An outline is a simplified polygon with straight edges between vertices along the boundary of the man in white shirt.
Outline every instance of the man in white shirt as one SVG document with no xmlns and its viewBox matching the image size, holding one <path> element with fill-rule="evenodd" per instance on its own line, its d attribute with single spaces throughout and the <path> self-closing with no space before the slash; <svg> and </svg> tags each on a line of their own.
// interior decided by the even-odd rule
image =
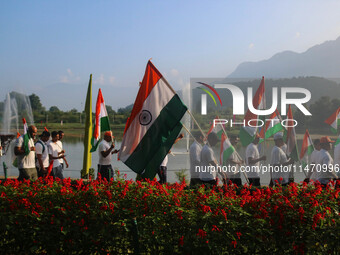
<svg viewBox="0 0 340 255">
<path fill-rule="evenodd" d="M 318 175 L 317 180 L 318 181 L 324 186 L 325 186 L 333 179 L 337 179 L 337 175 L 335 173 L 334 169 L 333 160 L 329 153 L 332 147 L 331 143 L 335 142 L 331 140 L 328 136 L 320 137 L 320 141 L 321 149 L 317 156 L 316 163 L 316 171 L 318 171 Z"/>
<path fill-rule="evenodd" d="M 98 170 L 97 178 L 105 179 L 109 182 L 114 175 L 113 170 L 111 163 L 112 159 L 112 154 L 116 153 L 119 151 L 117 150 L 113 150 L 115 146 L 115 145 L 112 140 L 113 136 L 111 131 L 106 131 L 104 134 L 104 139 L 99 143 L 98 150 L 99 155 Z"/>
<path fill-rule="evenodd" d="M 240 169 L 240 165 L 244 163 L 245 162 L 241 159 L 240 158 L 236 150 L 236 147 L 238 143 L 239 139 L 237 136 L 233 135 L 231 135 L 230 138 L 230 142 L 232 146 L 233 146 L 235 150 L 229 157 L 227 161 L 228 162 L 223 162 L 223 166 L 224 165 L 228 166 L 228 170 L 227 175 L 228 181 L 238 186 L 242 186 L 242 183 Z"/>
<path fill-rule="evenodd" d="M 31 125 L 28 129 L 28 141 L 27 148 L 24 141 L 24 137 L 25 135 L 20 136 L 16 141 L 15 147 L 14 149 L 14 153 L 17 157 L 18 167 L 19 171 L 19 175 L 18 180 L 29 179 L 33 181 L 37 180 L 38 177 L 37 172 L 35 165 L 35 152 L 34 139 L 37 133 L 37 128 L 33 125 Z"/>
<path fill-rule="evenodd" d="M 58 147 L 59 147 L 58 151 L 61 155 L 61 153 L 65 155 L 65 150 L 63 148 L 62 140 L 64 136 L 64 133 L 61 129 L 59 132 L 58 130 L 59 138 L 57 142 Z M 64 164 L 65 161 L 66 167 L 67 168 L 69 167 L 68 160 L 67 162 L 66 157 L 62 157 L 64 158 L 59 159 L 59 161 L 61 165 L 63 170 L 65 169 Z"/>
<path fill-rule="evenodd" d="M 272 150 L 271 155 L 271 166 L 273 167 L 271 170 L 271 179 L 270 186 L 276 185 L 277 183 L 283 185 L 281 186 L 285 186 L 288 185 L 289 181 L 290 171 L 289 165 L 293 163 L 294 163 L 293 159 L 287 160 L 286 153 L 280 148 L 284 145 L 283 138 L 283 134 L 281 132 L 274 134 L 274 139 L 275 145 Z"/>
<path fill-rule="evenodd" d="M 260 157 L 258 149 L 258 145 L 260 138 L 260 136 L 257 132 L 254 141 L 248 145 L 246 151 L 246 163 L 248 167 L 249 171 L 246 172 L 249 180 L 249 184 L 251 184 L 254 186 L 260 186 L 260 179 L 259 175 L 260 169 L 259 167 L 260 161 L 264 161 L 266 160 L 266 156 L 264 156 Z"/>
<path fill-rule="evenodd" d="M 200 172 L 196 171 L 196 166 L 200 166 L 201 162 L 201 155 L 203 139 L 203 135 L 199 132 L 196 132 L 194 135 L 195 139 L 191 146 L 190 147 L 190 175 L 191 177 L 190 182 L 190 186 L 192 187 L 202 183 L 201 182 L 199 178 L 199 173 Z"/>
<path fill-rule="evenodd" d="M 65 158 L 64 157 L 62 150 L 61 152 L 58 144 L 57 144 L 59 137 L 59 135 L 57 131 L 53 131 L 51 135 L 52 136 L 52 140 L 48 143 L 48 146 L 49 160 L 53 160 L 52 175 L 55 179 L 56 178 L 64 179 L 62 166 L 61 165 L 59 159 Z"/>
<path fill-rule="evenodd" d="M 217 167 L 218 165 L 216 160 L 212 149 L 210 146 L 214 146 L 220 141 L 215 133 L 210 133 L 208 136 L 208 144 L 205 144 L 202 149 L 201 154 L 201 166 L 199 174 L 199 177 L 201 181 L 204 185 L 216 185 L 217 183 Z M 223 174 L 222 179 L 226 179 L 227 176 L 223 173 L 220 173 Z"/>
<path fill-rule="evenodd" d="M 47 143 L 50 137 L 50 133 L 46 131 L 42 131 L 44 132 L 40 135 L 40 139 L 36 142 L 35 146 L 36 150 L 36 158 L 37 156 L 36 166 L 38 174 L 39 177 L 43 177 L 46 176 L 48 167 L 49 165 L 49 159 Z"/>
</svg>

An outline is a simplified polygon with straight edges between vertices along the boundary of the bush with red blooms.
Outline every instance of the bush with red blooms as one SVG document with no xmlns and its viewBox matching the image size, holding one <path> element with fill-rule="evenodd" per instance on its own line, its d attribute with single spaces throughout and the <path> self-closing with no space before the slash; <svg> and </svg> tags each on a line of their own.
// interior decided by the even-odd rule
<svg viewBox="0 0 340 255">
<path fill-rule="evenodd" d="M 81 180 L 73 181 L 69 179 L 55 181 L 51 179 L 40 179 L 36 182 L 11 180 L 3 181 L 0 185 L 0 253 L 13 254 L 31 253 L 36 254 L 74 253 L 97 254 L 124 254 L 138 252 L 142 254 L 307 254 L 337 254 L 340 250 L 339 189 L 323 188 L 319 185 L 291 184 L 287 187 L 281 187 L 256 189 L 246 186 L 239 188 L 233 186 L 215 187 L 209 190 L 203 186 L 196 189 L 189 189 L 185 183 L 160 185 L 157 181 L 137 182 L 120 180 L 108 182 L 99 180 L 85 182 Z"/>
</svg>

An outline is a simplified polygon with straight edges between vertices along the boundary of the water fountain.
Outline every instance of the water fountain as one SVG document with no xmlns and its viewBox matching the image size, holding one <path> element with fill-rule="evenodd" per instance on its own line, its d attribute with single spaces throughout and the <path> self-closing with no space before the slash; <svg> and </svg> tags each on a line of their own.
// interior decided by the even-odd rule
<svg viewBox="0 0 340 255">
<path fill-rule="evenodd" d="M 4 104 L 3 115 L 1 126 L 2 126 L 0 134 L 0 146 L 2 147 L 0 155 L 6 155 L 6 158 L 4 162 L 4 171 L 6 175 L 5 165 L 10 166 L 13 160 L 14 154 L 13 152 L 14 148 L 14 139 L 19 131 L 19 122 L 24 116 L 29 124 L 34 124 L 33 114 L 30 102 L 29 97 L 24 94 L 16 92 L 12 92 L 7 94 Z"/>
</svg>

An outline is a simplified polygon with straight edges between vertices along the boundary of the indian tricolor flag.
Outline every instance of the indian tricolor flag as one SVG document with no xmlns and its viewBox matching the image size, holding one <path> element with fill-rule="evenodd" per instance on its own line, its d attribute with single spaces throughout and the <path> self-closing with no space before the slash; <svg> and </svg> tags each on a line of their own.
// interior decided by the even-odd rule
<svg viewBox="0 0 340 255">
<path fill-rule="evenodd" d="M 147 65 L 144 77 L 139 89 L 131 114 L 126 124 L 125 131 L 119 153 L 119 159 L 123 162 L 136 173 L 141 174 L 143 178 L 154 178 L 158 168 L 169 151 L 180 132 L 183 126 L 180 121 L 187 109 L 178 96 L 155 66 L 149 61 Z"/>
<path fill-rule="evenodd" d="M 314 148 L 312 140 L 309 134 L 308 130 L 307 129 L 304 135 L 301 150 L 300 155 L 300 159 L 302 163 L 302 166 L 304 169 L 306 165 L 307 167 L 308 161 L 308 156 L 311 155 L 314 150 Z"/>
<path fill-rule="evenodd" d="M 291 105 L 289 105 L 286 122 L 287 127 L 288 126 L 284 133 L 284 137 L 287 145 L 287 154 L 291 159 L 292 157 L 295 161 L 299 161 L 299 160 L 296 137 L 295 126 L 294 128 L 295 124 L 291 108 Z"/>
<path fill-rule="evenodd" d="M 26 157 L 30 152 L 30 148 L 29 143 L 30 136 L 28 130 L 28 126 L 25 118 L 22 118 L 23 123 L 24 127 L 24 133 L 23 138 L 24 142 L 23 145 L 25 152 Z"/>
<path fill-rule="evenodd" d="M 90 152 L 94 152 L 97 148 L 100 141 L 101 133 L 102 132 L 106 131 L 110 131 L 109 119 L 108 116 L 105 104 L 104 99 L 102 95 L 101 89 L 99 89 L 98 94 L 96 105 L 96 111 L 94 127 L 93 134 L 91 141 L 92 148 L 91 148 Z"/>
<path fill-rule="evenodd" d="M 257 119 L 257 115 L 252 113 L 248 108 L 248 110 L 244 118 L 244 127 L 241 127 L 239 135 L 241 142 L 243 146 L 247 146 L 248 145 L 254 140 L 257 129 L 254 127 L 249 126 L 248 121 L 252 119 Z M 254 97 L 253 98 L 253 107 L 256 109 L 265 109 L 265 87 L 264 78 L 263 76 L 259 87 L 256 92 Z"/>
<path fill-rule="evenodd" d="M 211 133 L 215 133 L 220 140 L 223 132 L 223 128 L 222 124 L 218 123 L 220 124 L 216 124 L 214 127 L 214 124 L 212 124 L 206 136 L 206 137 Z M 217 117 L 216 115 L 216 119 L 219 119 L 218 115 Z"/>
<path fill-rule="evenodd" d="M 283 130 L 285 130 L 284 129 L 281 123 L 281 118 L 277 109 L 272 113 L 272 114 L 269 119 L 266 119 L 265 128 L 262 128 L 260 134 L 260 135 L 262 139 L 266 139 Z"/>
<path fill-rule="evenodd" d="M 340 106 L 326 121 L 325 119 L 325 123 L 329 124 L 331 126 L 331 130 L 335 133 L 337 132 L 337 129 L 340 124 Z"/>
<path fill-rule="evenodd" d="M 223 133 L 222 132 L 221 139 L 220 157 L 220 165 L 224 165 L 224 163 L 228 160 L 231 155 L 235 150 L 231 143 L 230 142 L 229 138 Z"/>
</svg>

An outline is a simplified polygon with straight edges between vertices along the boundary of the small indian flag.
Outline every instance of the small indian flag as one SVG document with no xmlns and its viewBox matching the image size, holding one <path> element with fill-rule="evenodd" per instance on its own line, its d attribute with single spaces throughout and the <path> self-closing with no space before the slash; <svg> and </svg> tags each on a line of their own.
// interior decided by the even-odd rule
<svg viewBox="0 0 340 255">
<path fill-rule="evenodd" d="M 308 156 L 311 155 L 314 150 L 314 148 L 312 140 L 309 134 L 308 130 L 307 129 L 304 135 L 301 150 L 300 155 L 300 159 L 302 163 L 302 167 L 304 168 L 308 163 Z"/>
<path fill-rule="evenodd" d="M 30 138 L 28 131 L 28 126 L 25 118 L 22 118 L 23 123 L 24 127 L 24 133 L 23 137 L 24 141 L 23 145 L 25 152 L 26 157 L 30 152 L 29 140 Z"/>
<path fill-rule="evenodd" d="M 325 119 L 325 123 L 329 124 L 331 126 L 331 130 L 335 133 L 337 132 L 337 128 L 340 124 L 340 106 L 326 121 Z"/>
<path fill-rule="evenodd" d="M 241 142 L 243 146 L 247 146 L 248 145 L 254 140 L 257 129 L 256 127 L 249 126 L 249 125 L 248 121 L 252 119 L 257 119 L 257 115 L 253 113 L 248 109 L 248 110 L 245 115 L 244 120 L 244 127 L 241 127 L 239 135 Z M 265 100 L 265 86 L 264 77 L 262 77 L 262 79 L 258 89 L 257 90 L 253 98 L 253 105 L 254 109 L 265 109 L 266 105 Z"/>
<path fill-rule="evenodd" d="M 96 105 L 96 111 L 94 128 L 93 135 L 91 142 L 92 147 L 90 151 L 90 152 L 94 152 L 97 148 L 100 140 L 101 134 L 101 132 L 108 131 L 110 131 L 109 119 L 108 116 L 103 96 L 102 95 L 101 89 L 99 89 L 98 94 Z"/>
<path fill-rule="evenodd" d="M 222 132 L 221 139 L 220 157 L 220 164 L 223 165 L 224 165 L 224 162 L 226 162 L 234 151 L 235 151 L 235 149 L 230 142 L 229 138 L 223 133 Z"/>
<path fill-rule="evenodd" d="M 150 61 L 147 65 L 144 77 L 139 89 L 131 114 L 126 124 L 125 131 L 119 153 L 120 160 L 136 173 L 141 174 L 143 178 L 154 178 L 158 168 L 174 143 L 182 128 L 182 125 L 180 121 L 187 110 L 187 107 L 182 102 L 177 94 L 171 87 L 162 75 Z"/>
<path fill-rule="evenodd" d="M 291 105 L 289 105 L 286 122 L 288 127 L 285 130 L 284 134 L 284 138 L 286 142 L 287 146 L 287 152 L 286 152 L 289 157 L 295 159 L 293 160 L 297 161 L 299 160 L 299 156 L 297 146 L 296 135 L 293 114 L 292 115 Z"/>
<path fill-rule="evenodd" d="M 264 138 L 266 139 L 283 130 L 285 130 L 284 129 L 281 123 L 281 118 L 279 114 L 277 108 L 272 114 L 269 119 L 266 120 L 265 128 L 262 128 L 260 134 L 260 135 L 262 139 Z"/>
<path fill-rule="evenodd" d="M 223 128 L 222 124 L 218 123 L 220 124 L 216 124 L 215 127 L 213 123 L 209 130 L 207 134 L 207 136 L 211 133 L 215 133 L 220 140 L 223 132 Z M 216 115 L 216 119 L 219 119 L 218 115 L 217 117 Z"/>
</svg>

